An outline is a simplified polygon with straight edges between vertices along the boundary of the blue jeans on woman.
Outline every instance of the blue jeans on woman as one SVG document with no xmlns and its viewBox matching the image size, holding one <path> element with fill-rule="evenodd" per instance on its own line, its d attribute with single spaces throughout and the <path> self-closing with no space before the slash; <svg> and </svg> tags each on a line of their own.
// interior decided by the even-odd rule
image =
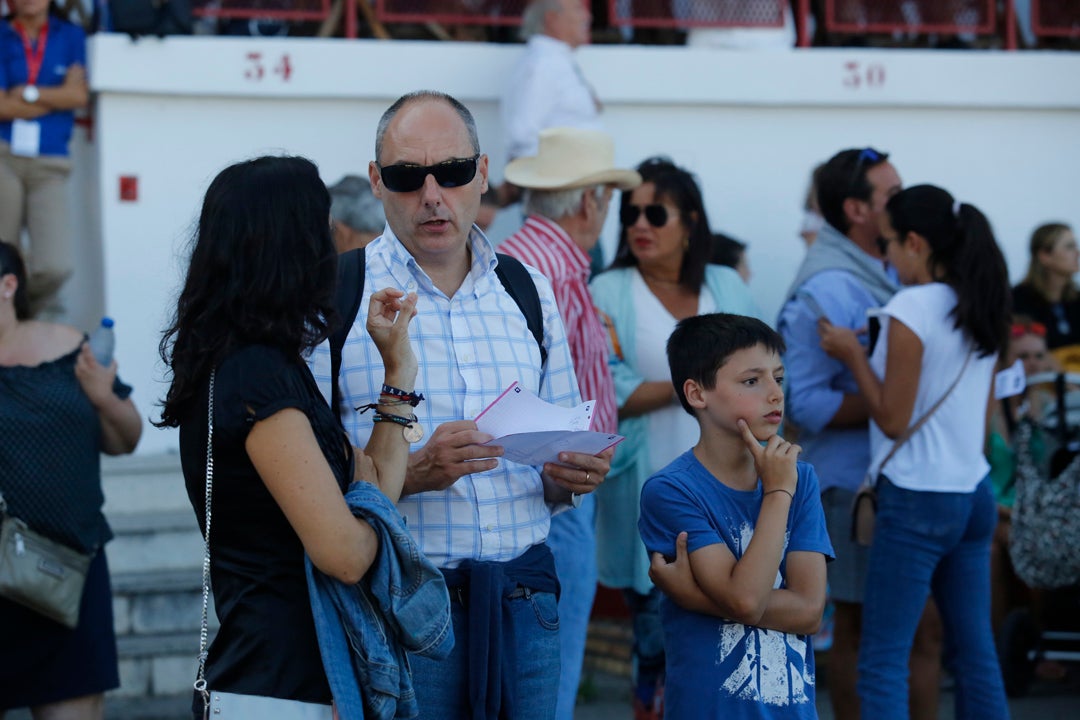
<svg viewBox="0 0 1080 720">
<path fill-rule="evenodd" d="M 913 491 L 897 487 L 881 476 L 878 485 L 878 511 L 865 592 L 858 674 L 861 717 L 876 720 L 908 720 L 908 663 L 915 631 L 930 591 L 938 605 L 946 637 L 946 646 L 952 649 L 956 691 L 956 719 L 992 720 L 1008 718 L 1008 709 L 990 623 L 989 543 L 996 523 L 996 509 L 988 477 L 971 493 Z"/>
</svg>

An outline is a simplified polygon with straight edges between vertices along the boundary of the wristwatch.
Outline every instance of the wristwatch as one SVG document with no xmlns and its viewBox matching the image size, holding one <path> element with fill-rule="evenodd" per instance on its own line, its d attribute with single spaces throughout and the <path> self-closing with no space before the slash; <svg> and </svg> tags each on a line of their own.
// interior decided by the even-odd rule
<svg viewBox="0 0 1080 720">
<path fill-rule="evenodd" d="M 40 98 L 40 92 L 36 85 L 26 85 L 22 92 L 22 99 L 26 102 L 32 104 L 37 102 Z"/>
</svg>

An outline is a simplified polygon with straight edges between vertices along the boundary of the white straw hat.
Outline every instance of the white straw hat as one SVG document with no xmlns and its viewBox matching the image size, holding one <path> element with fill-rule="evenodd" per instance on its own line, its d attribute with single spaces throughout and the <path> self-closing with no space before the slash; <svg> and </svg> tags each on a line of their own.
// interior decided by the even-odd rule
<svg viewBox="0 0 1080 720">
<path fill-rule="evenodd" d="M 544 190 L 567 190 L 594 185 L 611 184 L 623 191 L 641 185 L 642 179 L 638 171 L 614 168 L 614 145 L 610 136 L 601 131 L 561 127 L 542 130 L 539 135 L 539 144 L 537 156 L 516 158 L 505 167 L 505 180 L 519 187 Z"/>
</svg>

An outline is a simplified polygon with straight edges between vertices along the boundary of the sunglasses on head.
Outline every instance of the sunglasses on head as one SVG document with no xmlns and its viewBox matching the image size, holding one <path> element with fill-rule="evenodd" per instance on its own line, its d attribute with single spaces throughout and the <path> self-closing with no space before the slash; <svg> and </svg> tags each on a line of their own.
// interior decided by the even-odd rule
<svg viewBox="0 0 1080 720">
<path fill-rule="evenodd" d="M 1010 332 L 1012 338 L 1019 338 L 1025 335 L 1030 334 L 1040 337 L 1046 337 L 1046 328 L 1042 323 L 1034 322 L 1028 323 L 1015 323 L 1011 325 Z"/>
<path fill-rule="evenodd" d="M 432 175 L 440 187 L 451 188 L 465 185 L 472 181 L 476 175 L 480 154 L 467 158 L 451 159 L 433 165 L 423 166 L 412 164 L 399 164 L 384 166 L 377 164 L 384 187 L 393 192 L 414 192 L 422 187 L 428 175 Z"/>
<path fill-rule="evenodd" d="M 643 210 L 647 222 L 653 227 L 657 228 L 662 227 L 667 224 L 669 217 L 667 208 L 663 205 L 659 204 L 650 204 L 645 206 L 633 205 L 625 205 L 620 208 L 620 219 L 623 226 L 628 227 L 633 226 L 637 221 Z"/>
<path fill-rule="evenodd" d="M 853 195 L 859 188 L 859 182 L 863 168 L 868 162 L 872 165 L 882 161 L 883 157 L 882 154 L 872 148 L 867 147 L 860 151 L 850 179 L 849 185 Z"/>
</svg>

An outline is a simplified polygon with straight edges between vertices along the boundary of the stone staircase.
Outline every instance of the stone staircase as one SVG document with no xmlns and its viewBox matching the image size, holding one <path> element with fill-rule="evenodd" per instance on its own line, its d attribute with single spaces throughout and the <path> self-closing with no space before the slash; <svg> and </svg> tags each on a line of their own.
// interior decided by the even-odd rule
<svg viewBox="0 0 1080 720">
<path fill-rule="evenodd" d="M 201 566 L 203 554 L 202 539 L 186 494 L 178 454 L 148 456 L 106 457 L 101 460 L 106 514 L 116 538 L 106 546 L 112 583 L 121 686 L 110 695 L 106 710 L 109 717 L 146 718 L 190 717 L 191 686 L 195 676 L 201 611 Z M 211 629 L 217 627 L 212 606 L 210 612 Z"/>
</svg>

